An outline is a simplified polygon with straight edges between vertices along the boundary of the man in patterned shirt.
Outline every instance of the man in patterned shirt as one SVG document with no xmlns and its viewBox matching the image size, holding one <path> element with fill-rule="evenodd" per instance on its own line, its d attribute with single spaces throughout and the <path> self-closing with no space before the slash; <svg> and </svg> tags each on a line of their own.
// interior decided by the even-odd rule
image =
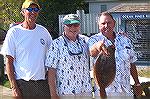
<svg viewBox="0 0 150 99">
<path fill-rule="evenodd" d="M 137 59 L 135 53 L 132 48 L 132 46 L 129 39 L 124 35 L 117 33 L 116 34 L 113 30 L 115 26 L 115 21 L 112 16 L 112 15 L 107 12 L 103 12 L 105 13 L 101 13 L 100 17 L 98 18 L 98 22 L 100 33 L 91 36 L 88 42 L 90 51 L 90 54 L 94 59 L 95 60 L 100 52 L 102 51 L 103 53 L 107 54 L 103 46 L 108 46 L 114 44 L 115 46 L 115 51 L 116 69 L 116 74 L 113 82 L 106 88 L 106 92 L 107 96 L 133 96 L 130 85 L 130 74 L 131 74 L 135 82 L 134 88 L 137 96 L 141 96 L 142 91 L 141 90 L 140 81 L 139 83 L 136 67 L 134 63 Z M 96 95 L 98 95 L 99 91 L 96 91 Z"/>
<path fill-rule="evenodd" d="M 63 19 L 64 30 L 63 35 L 58 38 L 54 40 L 47 54 L 47 57 L 45 65 L 49 67 L 48 74 L 48 75 L 50 90 L 52 98 L 58 99 L 60 95 L 61 96 L 72 96 L 74 98 L 85 96 L 90 96 L 91 99 L 92 93 L 91 80 L 89 72 L 89 52 L 87 42 L 87 37 L 80 34 L 80 22 L 79 18 L 77 14 L 67 14 Z M 69 97 L 69 99 L 72 98 L 70 97 Z"/>
</svg>

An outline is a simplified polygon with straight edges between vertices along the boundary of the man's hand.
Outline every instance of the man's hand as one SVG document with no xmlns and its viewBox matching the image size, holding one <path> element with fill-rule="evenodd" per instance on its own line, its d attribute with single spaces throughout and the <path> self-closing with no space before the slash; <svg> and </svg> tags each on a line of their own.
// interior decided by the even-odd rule
<svg viewBox="0 0 150 99">
<path fill-rule="evenodd" d="M 136 96 L 137 97 L 143 96 L 142 95 L 142 86 L 139 84 L 137 84 L 133 86 L 134 93 Z"/>
<path fill-rule="evenodd" d="M 94 57 L 96 57 L 99 53 L 103 53 L 108 54 L 104 44 L 104 40 L 102 41 L 98 41 L 97 43 L 93 44 L 93 45 L 90 49 L 90 55 Z"/>
<path fill-rule="evenodd" d="M 12 90 L 12 95 L 15 97 L 21 97 L 22 96 L 19 88 L 17 87 L 13 87 Z"/>
</svg>

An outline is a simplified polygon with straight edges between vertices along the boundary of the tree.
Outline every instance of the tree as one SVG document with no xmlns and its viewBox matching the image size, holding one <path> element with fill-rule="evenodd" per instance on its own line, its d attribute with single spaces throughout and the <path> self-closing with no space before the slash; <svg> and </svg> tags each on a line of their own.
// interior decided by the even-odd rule
<svg viewBox="0 0 150 99">
<path fill-rule="evenodd" d="M 20 12 L 21 5 L 23 1 L 24 0 L 18 0 L 20 1 L 16 0 L 2 0 L 4 1 L 0 1 L 0 28 L 2 28 L 6 30 L 9 28 L 9 24 L 15 22 L 22 21 L 22 18 Z"/>
<path fill-rule="evenodd" d="M 88 12 L 88 5 L 83 1 L 85 0 L 49 0 L 51 1 L 47 0 L 43 0 L 39 1 L 39 2 L 42 7 L 42 9 L 40 13 L 41 13 L 38 19 L 38 22 L 42 24 L 43 25 L 44 25 L 49 28 L 52 33 L 51 35 L 55 38 L 58 36 L 59 30 L 58 32 L 59 28 L 58 15 L 66 14 L 75 13 L 76 13 L 76 10 L 85 10 L 85 12 Z"/>
<path fill-rule="evenodd" d="M 86 13 L 88 10 L 88 5 L 83 1 L 85 0 L 38 0 L 39 3 L 42 8 L 40 12 L 39 16 L 37 20 L 37 24 L 38 23 L 45 26 L 50 32 L 53 38 L 59 37 L 58 36 L 58 32 L 59 28 L 58 21 L 58 15 L 63 14 L 76 13 L 76 10 L 83 9 Z M 23 18 L 21 14 L 20 15 L 21 7 L 21 6 L 24 1 L 25 0 L 2 0 L 4 1 L 0 1 L 0 28 L 2 28 L 6 30 L 8 30 L 9 26 L 10 23 L 19 22 L 23 21 Z"/>
</svg>

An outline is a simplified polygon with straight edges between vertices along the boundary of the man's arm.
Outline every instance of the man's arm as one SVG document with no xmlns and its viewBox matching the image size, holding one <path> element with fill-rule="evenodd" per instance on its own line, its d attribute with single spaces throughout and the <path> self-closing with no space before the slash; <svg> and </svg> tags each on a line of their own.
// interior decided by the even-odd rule
<svg viewBox="0 0 150 99">
<path fill-rule="evenodd" d="M 136 85 L 139 84 L 140 84 L 138 77 L 137 68 L 136 70 L 136 65 L 133 63 L 131 63 L 131 67 L 130 71 L 132 78 L 133 76 L 133 80 L 134 80 Z"/>
<path fill-rule="evenodd" d="M 21 95 L 20 91 L 16 82 L 14 71 L 14 65 L 13 67 L 14 58 L 12 56 L 8 55 L 6 55 L 6 70 L 9 81 L 12 89 L 12 92 L 13 96 L 21 96 Z"/>
<path fill-rule="evenodd" d="M 52 68 L 49 68 L 48 73 L 48 82 L 50 90 L 51 98 L 54 99 L 59 99 L 59 97 L 57 93 L 56 84 L 56 69 Z"/>
<path fill-rule="evenodd" d="M 137 68 L 136 70 L 136 65 L 133 63 L 131 63 L 131 67 L 130 72 L 133 79 L 135 83 L 134 86 L 134 92 L 136 96 L 141 96 L 142 94 L 142 88 L 139 81 L 138 77 Z"/>
</svg>

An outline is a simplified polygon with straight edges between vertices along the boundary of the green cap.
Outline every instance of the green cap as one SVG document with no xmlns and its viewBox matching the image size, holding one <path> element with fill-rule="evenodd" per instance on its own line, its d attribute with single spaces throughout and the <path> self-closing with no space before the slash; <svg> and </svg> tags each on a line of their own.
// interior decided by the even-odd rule
<svg viewBox="0 0 150 99">
<path fill-rule="evenodd" d="M 63 24 L 73 24 L 77 23 L 80 24 L 80 20 L 78 15 L 76 14 L 70 14 L 66 15 L 63 19 Z"/>
</svg>

